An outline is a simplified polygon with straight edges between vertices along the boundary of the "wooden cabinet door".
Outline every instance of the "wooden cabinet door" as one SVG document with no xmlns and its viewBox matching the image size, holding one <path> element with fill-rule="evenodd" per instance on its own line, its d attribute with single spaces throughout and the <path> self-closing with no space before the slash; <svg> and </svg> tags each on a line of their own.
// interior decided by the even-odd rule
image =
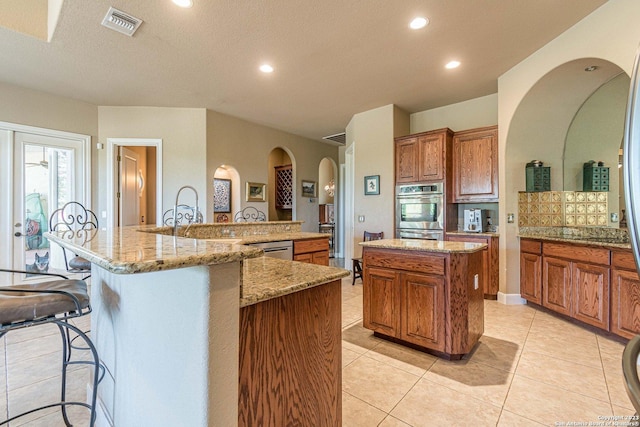
<svg viewBox="0 0 640 427">
<path fill-rule="evenodd" d="M 393 337 L 399 337 L 400 307 L 399 303 L 400 293 L 399 291 L 398 276 L 393 270 L 389 269 L 370 267 L 365 267 L 364 271 L 363 290 L 363 323 L 364 327 L 372 330 Z"/>
<path fill-rule="evenodd" d="M 313 258 L 312 253 L 306 253 L 302 254 L 294 255 L 293 258 L 294 261 L 309 263 L 311 263 L 313 262 Z"/>
<path fill-rule="evenodd" d="M 610 328 L 611 332 L 629 339 L 640 333 L 640 279 L 636 271 L 631 271 L 612 269 L 611 292 L 611 321 Z"/>
<path fill-rule="evenodd" d="M 543 259 L 543 282 L 545 285 L 543 288 L 543 298 L 542 305 L 559 313 L 571 316 L 572 312 L 571 308 L 572 294 L 572 278 L 570 261 L 544 256 Z"/>
<path fill-rule="evenodd" d="M 425 135 L 418 138 L 419 166 L 418 164 L 419 174 L 419 181 L 443 180 L 444 178 L 445 134 L 435 134 L 433 135 Z"/>
<path fill-rule="evenodd" d="M 328 251 L 322 251 L 320 252 L 314 252 L 312 255 L 312 263 L 314 264 L 328 266 L 329 264 L 329 255 Z"/>
<path fill-rule="evenodd" d="M 608 267 L 576 262 L 572 264 L 573 298 L 573 310 L 573 318 L 609 331 L 609 278 L 610 270 Z"/>
<path fill-rule="evenodd" d="M 521 252 L 520 257 L 520 283 L 521 297 L 531 302 L 538 304 L 542 304 L 542 267 L 541 256 L 539 255 Z"/>
<path fill-rule="evenodd" d="M 418 164 L 419 154 L 419 149 L 416 137 L 396 141 L 395 146 L 395 159 L 396 183 L 409 183 L 419 181 L 419 168 Z"/>
<path fill-rule="evenodd" d="M 455 133 L 453 140 L 453 159 L 454 203 L 485 201 L 498 201 L 498 145 L 497 126 Z"/>
<path fill-rule="evenodd" d="M 445 326 L 444 283 L 442 278 L 418 274 L 406 273 L 401 275 L 401 330 L 400 339 L 439 351 L 445 351 Z"/>
</svg>

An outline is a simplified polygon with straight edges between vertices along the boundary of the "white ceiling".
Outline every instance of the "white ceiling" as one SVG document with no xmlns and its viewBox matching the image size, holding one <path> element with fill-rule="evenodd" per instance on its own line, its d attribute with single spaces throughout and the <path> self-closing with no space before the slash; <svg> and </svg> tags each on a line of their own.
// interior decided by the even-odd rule
<svg viewBox="0 0 640 427">
<path fill-rule="evenodd" d="M 167 0 L 141 1 L 65 0 L 57 28 L 50 43 L 0 27 L 0 81 L 61 95 L 103 106 L 162 106 L 207 108 L 314 139 L 343 131 L 353 114 L 392 103 L 411 113 L 496 93 L 498 77 L 607 1 L 602 0 L 195 0 L 192 9 L 180 9 Z M 99 25 L 111 5 L 145 21 L 132 39 Z M 419 14 L 431 20 L 426 28 L 414 32 L 407 27 L 410 20 Z M 269 61 L 276 69 L 269 76 L 258 72 L 258 65 Z M 444 70 L 444 64 L 455 58 L 463 63 L 457 70 Z"/>
</svg>

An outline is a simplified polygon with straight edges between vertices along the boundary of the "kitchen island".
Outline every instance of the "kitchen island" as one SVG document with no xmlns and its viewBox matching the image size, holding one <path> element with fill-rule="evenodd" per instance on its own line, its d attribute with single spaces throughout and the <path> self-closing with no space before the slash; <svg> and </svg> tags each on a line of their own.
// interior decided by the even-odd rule
<svg viewBox="0 0 640 427">
<path fill-rule="evenodd" d="M 196 239 L 139 231 L 136 226 L 99 231 L 87 241 L 67 238 L 62 234 L 48 233 L 50 240 L 72 250 L 92 262 L 91 291 L 92 316 L 91 334 L 106 370 L 98 391 L 98 426 L 152 425 L 227 426 L 283 422 L 310 419 L 324 425 L 341 425 L 340 333 L 340 278 L 349 274 L 346 270 L 302 263 L 263 258 L 261 249 L 242 245 L 242 239 Z M 314 238 L 311 234 L 300 233 L 295 238 Z M 281 385 L 275 390 L 270 386 L 277 383 Z M 269 370 L 269 363 L 278 365 Z"/>
<path fill-rule="evenodd" d="M 482 251 L 487 244 L 475 243 L 421 240 L 388 239 L 360 243 L 363 247 L 363 327 L 373 330 L 375 335 L 435 354 L 446 359 L 458 359 L 472 350 L 484 331 L 484 311 L 482 275 Z"/>
</svg>

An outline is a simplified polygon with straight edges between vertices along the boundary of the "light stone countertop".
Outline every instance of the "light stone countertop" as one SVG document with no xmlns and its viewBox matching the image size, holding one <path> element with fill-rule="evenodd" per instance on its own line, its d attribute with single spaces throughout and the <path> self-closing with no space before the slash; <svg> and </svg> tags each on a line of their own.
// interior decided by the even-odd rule
<svg viewBox="0 0 640 427">
<path fill-rule="evenodd" d="M 411 251 L 421 251 L 447 253 L 472 253 L 484 249 L 488 246 L 484 243 L 458 242 L 427 240 L 395 239 L 383 239 L 366 242 L 359 242 L 361 246 L 376 248 L 397 249 Z"/>
<path fill-rule="evenodd" d="M 85 243 L 84 236 L 69 236 L 62 232 L 53 232 L 45 233 L 45 237 L 113 273 L 120 274 L 131 274 L 181 268 L 192 266 L 220 264 L 237 261 L 247 258 L 262 256 L 262 250 L 254 247 L 241 245 L 239 239 L 204 240 L 191 239 L 137 231 L 139 227 L 133 226 L 102 230 L 96 230 Z"/>
<path fill-rule="evenodd" d="M 557 242 L 587 245 L 599 246 L 612 248 L 631 249 L 631 244 L 629 243 L 622 242 L 618 239 L 607 237 L 590 237 L 568 236 L 557 236 L 540 234 L 530 233 L 519 233 L 517 237 L 521 238 L 532 239 Z"/>
<path fill-rule="evenodd" d="M 317 265 L 299 262 L 283 260 L 267 257 L 260 257 L 243 260 L 243 296 L 240 301 L 240 306 L 243 307 L 312 287 L 348 276 L 351 272 L 340 268 Z"/>
<path fill-rule="evenodd" d="M 469 236 L 490 237 L 499 237 L 499 233 L 493 232 L 485 232 L 477 233 L 461 231 L 447 231 L 446 234 L 449 235 Z"/>
</svg>

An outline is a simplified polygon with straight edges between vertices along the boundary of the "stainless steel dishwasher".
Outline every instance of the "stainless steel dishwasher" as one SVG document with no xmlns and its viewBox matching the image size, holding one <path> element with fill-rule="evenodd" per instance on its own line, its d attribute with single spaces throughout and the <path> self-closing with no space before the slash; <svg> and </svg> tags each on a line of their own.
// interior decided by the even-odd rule
<svg viewBox="0 0 640 427">
<path fill-rule="evenodd" d="M 284 241 L 280 241 L 259 243 L 248 244 L 251 246 L 258 247 L 264 251 L 264 256 L 266 256 L 280 259 L 291 260 L 293 259 L 293 245 L 291 240 Z"/>
</svg>

